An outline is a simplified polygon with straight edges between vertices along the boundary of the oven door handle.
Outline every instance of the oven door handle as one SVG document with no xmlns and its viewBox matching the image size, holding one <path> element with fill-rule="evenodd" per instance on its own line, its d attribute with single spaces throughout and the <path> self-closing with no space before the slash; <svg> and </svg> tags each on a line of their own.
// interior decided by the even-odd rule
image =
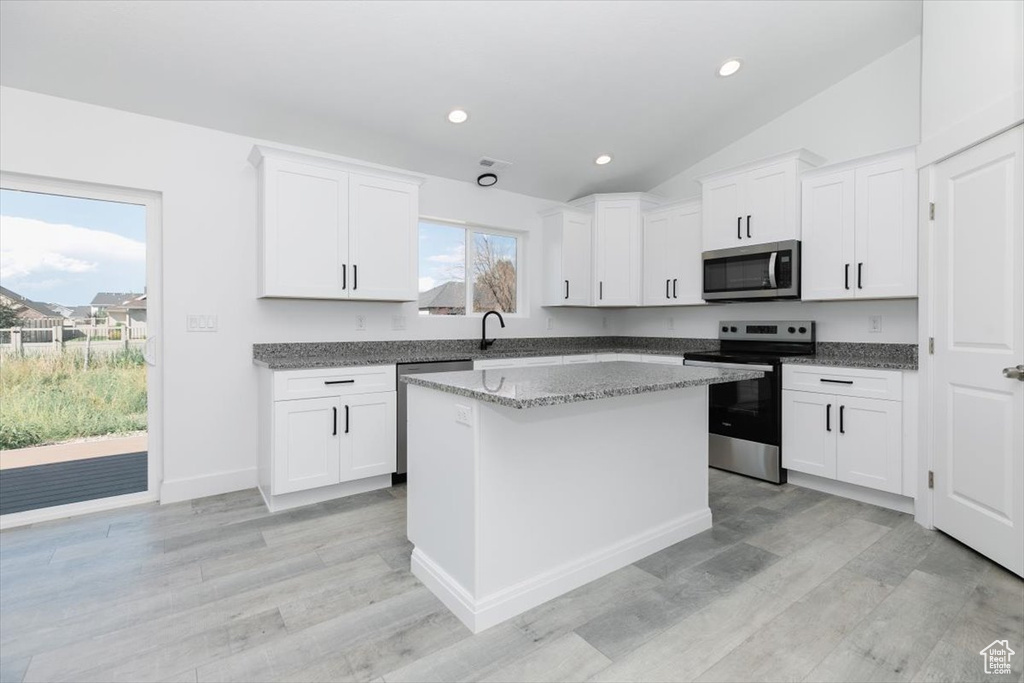
<svg viewBox="0 0 1024 683">
<path fill-rule="evenodd" d="M 724 369 L 753 370 L 767 372 L 774 372 L 774 368 L 769 365 L 734 363 L 696 360 L 695 360 L 686 359 L 683 365 L 697 367 L 704 367 Z"/>
<path fill-rule="evenodd" d="M 769 257 L 768 270 L 769 281 L 771 289 L 777 289 L 776 264 L 778 253 L 777 251 L 773 251 Z"/>
</svg>

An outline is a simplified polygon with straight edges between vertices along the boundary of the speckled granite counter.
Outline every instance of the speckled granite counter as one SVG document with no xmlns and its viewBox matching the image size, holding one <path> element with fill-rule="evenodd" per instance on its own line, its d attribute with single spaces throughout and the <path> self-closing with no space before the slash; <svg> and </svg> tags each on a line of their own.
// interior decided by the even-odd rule
<svg viewBox="0 0 1024 683">
<path fill-rule="evenodd" d="M 783 363 L 877 369 L 918 370 L 918 346 L 913 344 L 828 342 L 817 342 L 817 353 L 813 356 L 786 357 L 782 359 Z"/>
<path fill-rule="evenodd" d="M 344 367 L 474 359 L 491 359 L 601 353 L 643 353 L 680 356 L 687 351 L 703 351 L 716 350 L 720 344 L 714 339 L 636 337 L 608 337 L 499 338 L 488 351 L 479 350 L 480 339 L 376 341 L 372 342 L 345 342 L 253 344 L 253 363 L 272 369 L 303 369 L 327 367 Z"/>
<path fill-rule="evenodd" d="M 701 386 L 762 377 L 761 371 L 726 370 L 698 367 L 671 366 L 632 362 L 611 362 L 607 363 L 493 370 L 483 370 L 403 376 L 402 381 L 413 384 L 517 409 L 564 404 L 614 397 Z"/>
</svg>

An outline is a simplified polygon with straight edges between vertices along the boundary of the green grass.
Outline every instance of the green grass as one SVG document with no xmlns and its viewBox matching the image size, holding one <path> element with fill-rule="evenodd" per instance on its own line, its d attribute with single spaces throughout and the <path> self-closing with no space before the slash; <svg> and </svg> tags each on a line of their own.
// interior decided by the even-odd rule
<svg viewBox="0 0 1024 683">
<path fill-rule="evenodd" d="M 147 426 L 146 366 L 140 349 L 130 349 L 109 354 L 93 354 L 86 370 L 83 352 L 66 350 L 62 354 L 44 355 L 4 355 L 0 360 L 0 449 L 11 449 L 88 437 L 145 430 Z"/>
</svg>

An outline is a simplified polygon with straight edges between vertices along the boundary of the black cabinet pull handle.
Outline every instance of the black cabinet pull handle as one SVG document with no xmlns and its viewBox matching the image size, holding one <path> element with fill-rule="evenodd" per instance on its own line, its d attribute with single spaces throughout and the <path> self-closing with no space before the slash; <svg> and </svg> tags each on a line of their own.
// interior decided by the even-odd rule
<svg viewBox="0 0 1024 683">
<path fill-rule="evenodd" d="M 673 279 L 672 290 L 673 288 L 673 298 L 678 298 L 677 291 L 677 285 L 678 279 Z"/>
<path fill-rule="evenodd" d="M 565 280 L 565 297 L 563 298 L 568 299 L 569 297 L 569 280 Z"/>
<path fill-rule="evenodd" d="M 857 268 L 857 289 L 863 289 L 862 282 L 862 272 L 863 262 L 859 262 Z"/>
<path fill-rule="evenodd" d="M 337 436 L 337 407 L 332 407 L 333 418 L 332 421 L 333 425 L 332 430 L 332 436 Z"/>
<path fill-rule="evenodd" d="M 670 279 L 666 279 L 666 299 L 671 298 L 670 291 L 670 284 L 671 280 Z"/>
<path fill-rule="evenodd" d="M 832 404 L 827 404 L 826 413 L 826 429 L 828 432 L 832 432 L 830 418 L 831 420 L 831 412 Z"/>
<path fill-rule="evenodd" d="M 855 382 L 851 380 L 838 380 L 832 379 L 820 378 L 819 382 L 825 383 L 842 384 L 847 385 L 851 385 Z"/>
<path fill-rule="evenodd" d="M 603 300 L 603 281 L 599 281 L 599 299 Z"/>
<path fill-rule="evenodd" d="M 346 264 L 342 264 L 342 282 L 341 289 L 344 290 L 347 288 L 347 268 Z"/>
<path fill-rule="evenodd" d="M 849 280 L 850 272 L 850 265 L 848 262 L 844 267 L 844 288 L 848 291 L 850 288 Z"/>
<path fill-rule="evenodd" d="M 324 381 L 325 386 L 326 385 L 350 384 L 354 384 L 356 380 L 352 379 L 348 379 L 344 380 L 338 380 Z"/>
<path fill-rule="evenodd" d="M 357 265 L 353 264 L 353 290 L 356 290 L 358 287 L 358 274 Z"/>
<path fill-rule="evenodd" d="M 737 217 L 737 237 L 738 239 L 742 239 L 742 217 Z"/>
<path fill-rule="evenodd" d="M 841 404 L 839 411 L 839 430 L 841 434 L 845 434 L 844 421 L 844 414 L 845 406 Z"/>
<path fill-rule="evenodd" d="M 747 214 L 746 221 L 746 234 L 747 238 L 751 238 L 751 226 L 750 228 L 751 220 L 751 216 Z"/>
<path fill-rule="evenodd" d="M 347 435 L 350 431 L 349 414 L 350 413 L 348 404 L 345 407 L 345 429 L 344 431 Z"/>
</svg>

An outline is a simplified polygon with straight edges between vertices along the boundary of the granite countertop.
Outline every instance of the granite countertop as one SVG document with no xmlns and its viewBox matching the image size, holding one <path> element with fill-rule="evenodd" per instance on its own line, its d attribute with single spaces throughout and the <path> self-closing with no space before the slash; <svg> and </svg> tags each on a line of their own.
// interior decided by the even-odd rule
<svg viewBox="0 0 1024 683">
<path fill-rule="evenodd" d="M 817 353 L 813 356 L 783 357 L 782 363 L 842 367 L 879 369 L 918 370 L 918 347 L 914 344 L 831 342 L 817 342 Z"/>
<path fill-rule="evenodd" d="M 481 370 L 403 376 L 402 381 L 412 384 L 518 409 L 557 405 L 614 397 L 708 385 L 762 377 L 761 371 L 734 370 L 615 361 L 611 362 L 548 367 Z"/>
</svg>

